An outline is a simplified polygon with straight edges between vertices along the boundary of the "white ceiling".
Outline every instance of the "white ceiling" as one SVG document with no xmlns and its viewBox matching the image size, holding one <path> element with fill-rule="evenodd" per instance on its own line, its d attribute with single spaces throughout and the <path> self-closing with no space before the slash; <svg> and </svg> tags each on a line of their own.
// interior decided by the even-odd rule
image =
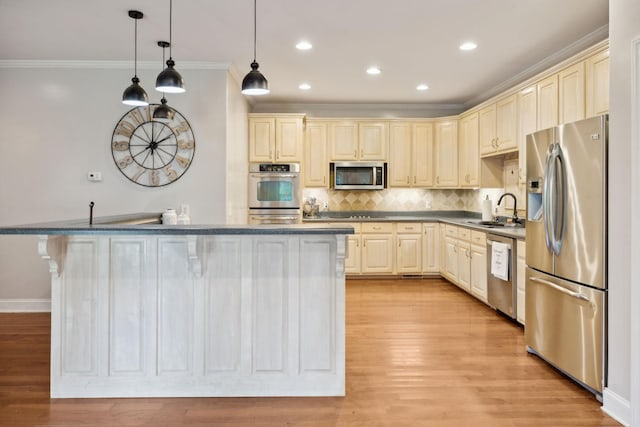
<svg viewBox="0 0 640 427">
<path fill-rule="evenodd" d="M 257 0 L 257 60 L 270 85 L 271 93 L 254 102 L 329 103 L 396 103 L 455 104 L 476 103 L 513 76 L 527 77 L 542 60 L 580 40 L 578 49 L 607 37 L 608 0 Z M 126 15 L 129 9 L 141 10 L 146 15 L 138 23 L 138 61 L 161 61 L 162 52 L 155 42 L 168 39 L 169 0 L 0 0 L 0 60 L 133 60 L 133 20 Z M 179 71 L 181 62 L 230 62 L 241 78 L 248 71 L 253 54 L 253 0 L 173 0 L 173 56 Z M 460 52 L 457 45 L 466 40 L 473 40 L 480 46 L 473 52 Z M 297 51 L 294 46 L 301 38 L 310 41 L 315 46 L 308 52 Z M 382 69 L 382 75 L 368 76 L 364 70 L 373 63 Z M 313 85 L 310 91 L 300 91 L 297 86 L 304 81 Z M 428 83 L 430 90 L 418 92 L 415 88 L 418 83 Z M 142 82 L 143 87 L 151 87 L 154 82 Z"/>
</svg>

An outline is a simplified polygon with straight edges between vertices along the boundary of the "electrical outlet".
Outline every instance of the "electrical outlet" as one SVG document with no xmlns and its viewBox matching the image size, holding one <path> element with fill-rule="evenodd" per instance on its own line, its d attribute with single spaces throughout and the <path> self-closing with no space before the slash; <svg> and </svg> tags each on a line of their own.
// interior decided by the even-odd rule
<svg viewBox="0 0 640 427">
<path fill-rule="evenodd" d="M 431 200 L 426 200 L 425 203 L 425 208 L 428 209 L 432 209 L 432 205 Z"/>
<path fill-rule="evenodd" d="M 322 206 L 323 210 L 327 210 L 328 208 L 328 203 L 327 201 L 323 201 L 322 204 Z"/>
</svg>

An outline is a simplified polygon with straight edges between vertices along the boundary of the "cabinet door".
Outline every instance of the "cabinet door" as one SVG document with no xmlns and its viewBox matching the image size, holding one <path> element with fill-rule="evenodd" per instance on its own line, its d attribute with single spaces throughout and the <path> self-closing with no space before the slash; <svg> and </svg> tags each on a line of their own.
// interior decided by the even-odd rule
<svg viewBox="0 0 640 427">
<path fill-rule="evenodd" d="M 328 152 L 328 134 L 327 123 L 323 122 L 308 122 L 306 128 L 305 134 L 304 157 L 303 172 L 306 187 L 328 187 L 328 175 L 329 171 Z"/>
<path fill-rule="evenodd" d="M 331 122 L 328 129 L 329 135 L 330 156 L 331 160 L 357 160 L 358 152 L 357 146 L 358 142 L 358 130 L 357 123 L 353 122 L 345 121 L 343 122 Z"/>
<path fill-rule="evenodd" d="M 518 135 L 519 183 L 526 183 L 526 135 L 533 133 L 537 130 L 537 94 L 535 85 L 524 89 L 518 94 Z"/>
<path fill-rule="evenodd" d="M 274 160 L 275 138 L 275 118 L 249 118 L 249 161 L 254 162 L 271 162 Z"/>
<path fill-rule="evenodd" d="M 525 284 L 526 280 L 525 276 L 526 266 L 526 246 L 524 241 L 518 240 L 517 243 L 517 254 L 516 265 L 517 269 L 516 274 L 517 287 L 516 304 L 516 320 L 523 325 L 525 324 Z"/>
<path fill-rule="evenodd" d="M 591 117 L 607 113 L 609 110 L 609 49 L 605 51 L 597 54 L 589 58 L 585 61 L 586 71 L 586 117 Z"/>
<path fill-rule="evenodd" d="M 388 177 L 388 185 L 391 187 L 410 187 L 413 181 L 413 173 L 411 168 L 412 158 L 412 128 L 410 123 L 402 122 L 389 124 L 389 154 Z"/>
<path fill-rule="evenodd" d="M 447 262 L 446 239 L 446 224 L 442 223 L 438 225 L 439 234 L 438 247 L 439 260 L 438 267 L 439 272 L 442 276 L 447 277 Z"/>
<path fill-rule="evenodd" d="M 491 106 L 486 107 L 479 111 L 479 139 L 480 153 L 481 155 L 490 154 L 496 151 L 496 144 L 495 140 L 496 136 L 496 104 L 489 105 Z"/>
<path fill-rule="evenodd" d="M 558 123 L 558 75 L 553 75 L 541 81 L 537 85 L 537 130 L 541 130 L 556 126 Z"/>
<path fill-rule="evenodd" d="M 398 234 L 396 240 L 397 240 L 396 255 L 396 269 L 397 273 L 421 273 L 422 269 L 422 234 Z"/>
<path fill-rule="evenodd" d="M 362 273 L 393 273 L 393 236 L 388 234 L 362 234 L 361 269 Z"/>
<path fill-rule="evenodd" d="M 478 136 L 478 113 L 474 113 L 460 120 L 459 144 L 458 148 L 459 158 L 459 187 L 478 187 L 480 179 L 479 174 L 479 166 L 480 162 Z"/>
<path fill-rule="evenodd" d="M 568 123 L 585 118 L 585 80 L 584 63 L 580 62 L 559 72 L 558 76 L 559 88 L 559 124 Z"/>
<path fill-rule="evenodd" d="M 449 121 L 441 122 L 436 123 L 435 129 L 436 161 L 436 187 L 456 187 L 458 184 L 458 152 L 457 121 L 453 120 Z"/>
<path fill-rule="evenodd" d="M 370 123 L 360 123 L 358 127 L 359 149 L 359 160 L 376 160 L 385 161 L 387 160 L 388 144 L 388 125 L 386 122 Z"/>
<path fill-rule="evenodd" d="M 303 123 L 302 117 L 289 117 L 285 118 L 275 118 L 276 131 L 275 136 L 275 161 L 280 162 L 300 162 L 302 159 Z"/>
<path fill-rule="evenodd" d="M 439 223 L 429 223 L 427 224 L 423 224 L 423 259 L 422 264 L 423 272 L 428 273 L 438 273 L 440 269 L 439 258 L 440 247 L 439 242 Z"/>
<path fill-rule="evenodd" d="M 444 249 L 445 263 L 444 261 L 445 269 L 444 273 L 447 278 L 455 283 L 458 279 L 458 257 L 457 240 L 450 237 L 445 237 Z"/>
<path fill-rule="evenodd" d="M 349 235 L 347 241 L 348 249 L 347 247 L 348 252 L 345 261 L 345 270 L 346 274 L 359 274 L 361 270 L 361 237 L 358 235 Z"/>
<path fill-rule="evenodd" d="M 434 158 L 433 123 L 417 123 L 413 125 L 413 161 L 412 166 L 414 177 L 414 186 L 419 187 L 429 187 L 433 186 L 433 179 L 434 175 L 433 170 Z"/>
<path fill-rule="evenodd" d="M 498 151 L 503 151 L 515 149 L 517 148 L 517 99 L 515 94 L 496 102 L 496 147 Z"/>
<path fill-rule="evenodd" d="M 487 281 L 486 246 L 471 245 L 470 249 L 471 253 L 471 293 L 483 302 L 487 302 Z"/>
<path fill-rule="evenodd" d="M 457 282 L 458 286 L 467 291 L 470 292 L 471 268 L 471 263 L 470 244 L 467 242 L 458 241 L 457 244 L 458 271 L 457 278 Z"/>
</svg>

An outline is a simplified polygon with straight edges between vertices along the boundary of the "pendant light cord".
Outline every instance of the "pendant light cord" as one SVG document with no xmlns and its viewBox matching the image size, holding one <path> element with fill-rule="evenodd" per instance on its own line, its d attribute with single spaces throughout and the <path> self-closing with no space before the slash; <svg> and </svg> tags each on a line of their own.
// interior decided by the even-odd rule
<svg viewBox="0 0 640 427">
<path fill-rule="evenodd" d="M 257 35 L 257 8 L 256 4 L 257 0 L 254 0 L 254 57 L 253 62 L 256 62 L 256 53 Z"/>
<path fill-rule="evenodd" d="M 170 0 L 170 39 L 169 37 L 170 60 L 172 57 L 172 16 L 172 0 Z"/>
<path fill-rule="evenodd" d="M 135 21 L 134 30 L 134 76 L 137 77 L 137 25 L 138 19 L 136 18 L 133 20 Z"/>
</svg>

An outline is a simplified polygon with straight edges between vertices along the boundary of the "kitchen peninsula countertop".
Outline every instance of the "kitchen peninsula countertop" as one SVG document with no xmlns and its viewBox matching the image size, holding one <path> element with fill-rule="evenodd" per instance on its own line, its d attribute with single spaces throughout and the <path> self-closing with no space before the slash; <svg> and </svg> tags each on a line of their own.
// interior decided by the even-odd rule
<svg viewBox="0 0 640 427">
<path fill-rule="evenodd" d="M 96 235 L 120 234 L 143 235 L 283 235 L 320 234 L 354 234 L 353 228 L 345 224 L 337 224 L 329 226 L 311 223 L 290 225 L 165 225 L 161 223 L 161 213 L 135 213 L 133 214 L 96 217 L 90 226 L 88 219 L 68 220 L 0 227 L 0 235 L 6 234 L 41 235 Z"/>
<path fill-rule="evenodd" d="M 401 212 L 395 211 L 324 211 L 313 217 L 304 217 L 302 222 L 306 224 L 321 223 L 342 223 L 365 222 L 442 222 L 512 238 L 523 240 L 525 239 L 525 226 L 488 226 L 480 224 L 481 216 L 479 213 L 467 211 L 405 211 Z"/>
</svg>

